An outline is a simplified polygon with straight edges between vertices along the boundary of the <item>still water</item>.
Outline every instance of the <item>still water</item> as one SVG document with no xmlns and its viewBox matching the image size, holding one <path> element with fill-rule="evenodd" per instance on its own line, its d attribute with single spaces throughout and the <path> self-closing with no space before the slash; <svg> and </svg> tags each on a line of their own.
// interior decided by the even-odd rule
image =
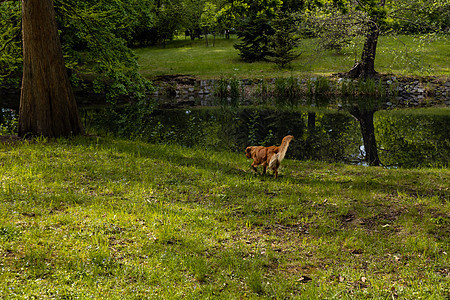
<svg viewBox="0 0 450 300">
<path fill-rule="evenodd" d="M 107 113 L 103 110 L 83 110 L 85 126 L 101 133 L 112 133 L 126 138 L 131 137 L 154 143 L 176 143 L 187 147 L 200 146 L 212 149 L 242 152 L 248 145 L 279 145 L 284 135 L 293 135 L 295 139 L 290 146 L 287 157 L 292 159 L 307 160 L 305 159 L 364 164 L 364 145 L 359 122 L 346 109 L 317 108 L 297 106 L 293 108 L 267 108 L 243 106 L 234 107 L 194 107 L 175 109 L 156 110 L 147 116 L 132 115 L 132 120 L 117 119 L 117 111 Z M 447 167 L 450 159 L 450 108 L 429 108 L 423 109 L 381 110 L 374 113 L 374 125 L 378 154 L 382 165 L 404 167 Z M 125 125 L 132 122 L 133 126 Z"/>
<path fill-rule="evenodd" d="M 279 145 L 284 135 L 292 135 L 296 138 L 291 144 L 286 158 L 305 160 L 317 160 L 364 164 L 364 149 L 360 124 L 347 110 L 334 108 L 321 108 L 299 105 L 294 108 L 254 107 L 247 106 L 231 107 L 224 106 L 179 108 L 155 110 L 139 106 L 97 107 L 81 106 L 79 110 L 87 131 L 98 134 L 110 134 L 124 138 L 138 139 L 153 143 L 174 143 L 188 147 L 199 146 L 216 150 L 227 150 L 241 152 L 249 145 Z M 378 154 L 382 165 L 400 167 L 447 167 L 450 160 L 450 108 L 423 108 L 416 109 L 380 110 L 374 114 L 374 128 Z M 0 134 L 12 134 L 17 122 L 17 110 L 3 106 L 0 100 Z"/>
</svg>

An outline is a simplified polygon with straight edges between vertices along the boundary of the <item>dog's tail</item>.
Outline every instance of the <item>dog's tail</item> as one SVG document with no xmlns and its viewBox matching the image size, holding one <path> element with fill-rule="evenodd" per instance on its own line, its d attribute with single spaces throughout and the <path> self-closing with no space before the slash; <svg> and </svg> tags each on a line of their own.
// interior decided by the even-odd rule
<svg viewBox="0 0 450 300">
<path fill-rule="evenodd" d="M 286 153 L 290 142 L 294 137 L 291 135 L 284 137 L 277 153 L 273 155 L 269 163 L 269 168 L 271 168 L 278 167 L 281 162 L 284 158 Z"/>
</svg>

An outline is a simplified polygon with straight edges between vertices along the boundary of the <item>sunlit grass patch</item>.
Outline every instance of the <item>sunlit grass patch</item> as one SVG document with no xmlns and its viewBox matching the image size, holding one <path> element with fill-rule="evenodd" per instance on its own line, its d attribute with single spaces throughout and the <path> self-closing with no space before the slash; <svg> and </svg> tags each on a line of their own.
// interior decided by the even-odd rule
<svg viewBox="0 0 450 300">
<path fill-rule="evenodd" d="M 219 38 L 215 47 L 206 47 L 204 41 L 174 41 L 168 44 L 167 48 L 154 47 L 138 49 L 134 52 L 138 55 L 141 72 L 151 78 L 158 75 L 177 74 L 191 75 L 205 79 L 217 79 L 223 77 L 231 77 L 256 79 L 263 78 L 300 77 L 321 76 L 350 71 L 356 60 L 360 59 L 362 48 L 362 41 L 352 44 L 338 52 L 331 50 L 322 50 L 315 39 L 307 39 L 302 42 L 300 49 L 302 54 L 292 62 L 289 69 L 281 69 L 271 62 L 262 62 L 246 63 L 239 59 L 238 51 L 232 47 L 238 40 L 234 38 L 228 40 Z M 448 36 L 443 34 L 430 37 L 426 35 L 404 36 L 381 36 L 378 43 L 375 67 L 378 72 L 408 76 L 427 76 L 431 75 L 448 76 L 450 71 L 448 48 Z"/>
<path fill-rule="evenodd" d="M 156 145 L 103 138 L 77 138 L 77 139 L 14 144 L 0 149 L 0 298 L 75 298 L 118 299 L 154 298 L 167 299 L 188 297 L 199 298 L 294 298 L 303 299 L 326 298 L 429 298 L 444 299 L 448 290 L 449 216 L 448 187 L 449 171 L 445 169 L 388 169 L 317 162 L 284 160 L 278 180 L 269 175 L 254 174 L 249 162 L 242 154 L 168 145 Z"/>
</svg>

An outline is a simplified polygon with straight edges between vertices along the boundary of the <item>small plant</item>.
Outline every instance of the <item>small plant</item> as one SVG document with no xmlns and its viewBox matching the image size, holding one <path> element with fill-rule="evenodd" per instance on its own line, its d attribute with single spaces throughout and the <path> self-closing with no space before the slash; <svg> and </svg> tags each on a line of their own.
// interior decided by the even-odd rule
<svg viewBox="0 0 450 300">
<path fill-rule="evenodd" d="M 19 236 L 20 232 L 18 229 L 12 226 L 0 226 L 0 241 L 10 241 L 14 240 Z"/>
<path fill-rule="evenodd" d="M 254 92 L 253 93 L 253 97 L 257 99 L 256 104 L 266 104 L 270 101 L 269 100 L 273 95 L 273 91 L 268 81 L 264 79 L 261 79 Z"/>
<path fill-rule="evenodd" d="M 177 93 L 177 87 L 175 83 L 167 83 L 164 88 L 163 90 L 163 94 L 169 97 L 175 97 Z"/>
<path fill-rule="evenodd" d="M 259 294 L 261 295 L 265 293 L 264 283 L 263 279 L 264 279 L 261 273 L 262 272 L 254 271 L 252 272 L 251 272 L 247 278 L 247 283 L 249 287 L 254 293 Z"/>
<path fill-rule="evenodd" d="M 359 80 L 357 90 L 359 95 L 372 96 L 379 96 L 381 97 L 386 95 L 381 78 L 377 83 L 374 79 L 370 78 L 366 78 L 368 79 L 363 79 Z"/>
<path fill-rule="evenodd" d="M 207 259 L 200 256 L 194 256 L 192 257 L 190 256 L 186 258 L 186 263 L 191 273 L 193 273 L 194 277 L 198 282 L 205 283 L 207 279 L 208 275 L 210 271 L 209 267 L 209 263 L 205 260 Z"/>
<path fill-rule="evenodd" d="M 15 111 L 11 109 L 9 109 L 1 108 L 0 121 L 0 135 L 12 135 L 17 134 L 18 126 L 18 117 Z"/>
<path fill-rule="evenodd" d="M 256 110 L 252 116 L 250 116 L 248 126 L 249 130 L 248 137 L 248 141 L 250 145 L 255 145 L 259 142 L 257 137 L 258 135 L 258 130 L 257 126 L 260 118 L 259 112 Z"/>
<path fill-rule="evenodd" d="M 224 79 L 225 78 L 220 78 L 215 84 L 213 94 L 218 97 L 221 98 L 226 98 L 228 95 L 228 80 Z"/>
<path fill-rule="evenodd" d="M 231 78 L 229 81 L 230 90 L 229 95 L 230 95 L 231 103 L 232 106 L 236 106 L 239 104 L 239 100 L 242 95 L 243 95 L 243 91 L 241 88 L 241 81 L 235 78 Z"/>
<path fill-rule="evenodd" d="M 240 98 L 243 96 L 244 92 L 240 80 L 234 78 L 226 79 L 222 78 L 217 81 L 215 85 L 213 94 L 220 99 L 222 104 L 230 104 L 233 106 L 238 106 Z"/>
<path fill-rule="evenodd" d="M 328 78 L 321 76 L 319 76 L 315 82 L 315 91 L 316 95 L 325 95 L 330 93 L 332 89 L 332 87 L 331 83 Z"/>
<path fill-rule="evenodd" d="M 280 105 L 284 105 L 288 104 L 292 106 L 296 104 L 296 100 L 300 97 L 301 93 L 301 87 L 297 78 L 292 76 L 285 78 L 282 77 L 275 79 L 274 95 L 276 103 Z"/>
<path fill-rule="evenodd" d="M 341 85 L 341 94 L 344 96 L 354 96 L 356 93 L 356 89 L 354 84 L 352 80 L 347 80 L 343 79 Z"/>
</svg>

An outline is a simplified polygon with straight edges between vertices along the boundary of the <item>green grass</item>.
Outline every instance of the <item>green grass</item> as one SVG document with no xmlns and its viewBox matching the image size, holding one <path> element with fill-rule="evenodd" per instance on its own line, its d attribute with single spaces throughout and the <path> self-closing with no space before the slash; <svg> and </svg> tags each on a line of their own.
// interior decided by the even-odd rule
<svg viewBox="0 0 450 300">
<path fill-rule="evenodd" d="M 12 145 L 0 144 L 0 299 L 202 299 L 209 298 L 232 299 L 246 298 L 305 299 L 449 299 L 450 214 L 448 185 L 450 174 L 448 169 L 388 169 L 316 162 L 284 160 L 278 181 L 271 176 L 254 175 L 244 155 L 228 152 L 217 152 L 167 145 L 154 145 L 103 138 L 79 138 L 72 140 L 21 142 Z"/>
<path fill-rule="evenodd" d="M 215 47 L 206 47 L 204 40 L 174 40 L 166 48 L 156 47 L 139 49 L 135 51 L 139 59 L 140 70 L 146 76 L 152 78 L 159 75 L 178 74 L 191 75 L 199 78 L 210 79 L 225 77 L 250 78 L 273 78 L 287 76 L 305 77 L 315 75 L 328 75 L 339 72 L 346 72 L 354 65 L 355 59 L 359 59 L 362 48 L 361 42 L 340 52 L 318 50 L 313 39 L 304 40 L 301 47 L 302 55 L 293 62 L 290 69 L 281 70 L 275 64 L 267 62 L 244 63 L 240 59 L 237 50 L 232 47 L 238 40 L 234 38 L 229 40 L 217 39 Z M 450 75 L 450 68 L 449 39 L 448 35 L 438 35 L 428 39 L 424 36 L 381 36 L 378 44 L 376 62 L 376 70 L 382 73 L 391 73 L 408 76 L 426 76 L 430 75 L 445 76 Z"/>
</svg>

